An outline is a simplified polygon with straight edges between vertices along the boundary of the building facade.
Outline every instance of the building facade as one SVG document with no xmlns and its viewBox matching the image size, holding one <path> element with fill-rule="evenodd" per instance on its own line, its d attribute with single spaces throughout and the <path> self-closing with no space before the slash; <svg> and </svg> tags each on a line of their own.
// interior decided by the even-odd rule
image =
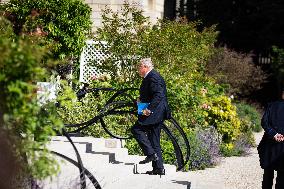
<svg viewBox="0 0 284 189">
<path fill-rule="evenodd" d="M 126 0 L 85 0 L 86 3 L 91 7 L 92 11 L 91 20 L 92 18 L 93 24 L 93 28 L 95 28 L 101 26 L 101 14 L 103 9 L 107 6 L 108 6 L 114 11 L 120 11 L 125 1 Z M 145 16 L 149 16 L 152 22 L 154 22 L 158 19 L 163 18 L 164 12 L 164 0 L 127 0 L 130 4 L 134 3 L 140 8 L 144 11 Z"/>
</svg>

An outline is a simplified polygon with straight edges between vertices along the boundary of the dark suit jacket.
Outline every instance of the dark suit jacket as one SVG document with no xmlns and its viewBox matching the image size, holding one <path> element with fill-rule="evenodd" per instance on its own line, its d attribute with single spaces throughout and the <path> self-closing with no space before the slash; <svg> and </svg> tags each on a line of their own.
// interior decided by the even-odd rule
<svg viewBox="0 0 284 189">
<path fill-rule="evenodd" d="M 283 135 L 284 135 L 284 102 L 283 100 L 281 101 L 277 101 L 269 104 L 265 111 L 265 112 L 262 118 L 261 124 L 265 132 L 263 137 L 259 145 L 258 144 L 258 149 L 260 160 L 260 164 L 263 169 L 268 168 L 276 170 L 283 170 L 284 168 L 284 142 L 278 142 L 274 140 L 274 138 L 275 134 L 279 133 Z"/>
<path fill-rule="evenodd" d="M 148 116 L 140 115 L 138 116 L 138 120 L 139 124 L 144 125 L 150 125 L 159 123 L 170 117 L 170 110 L 168 105 L 167 96 L 166 85 L 164 80 L 160 74 L 154 70 L 151 70 L 145 78 L 144 78 L 140 87 L 140 101 L 144 103 L 150 103 L 148 107 L 148 108 L 152 113 Z"/>
</svg>

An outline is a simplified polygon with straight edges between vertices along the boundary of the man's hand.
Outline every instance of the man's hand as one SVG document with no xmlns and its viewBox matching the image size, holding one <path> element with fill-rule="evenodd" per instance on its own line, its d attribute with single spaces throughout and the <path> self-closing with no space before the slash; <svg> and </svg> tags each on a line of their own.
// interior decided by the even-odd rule
<svg viewBox="0 0 284 189">
<path fill-rule="evenodd" d="M 147 108 L 143 110 L 143 115 L 148 116 L 152 113 L 149 109 L 147 109 Z"/>
<path fill-rule="evenodd" d="M 277 142 L 281 142 L 284 141 L 284 136 L 281 134 L 277 133 L 274 137 L 274 138 Z"/>
</svg>

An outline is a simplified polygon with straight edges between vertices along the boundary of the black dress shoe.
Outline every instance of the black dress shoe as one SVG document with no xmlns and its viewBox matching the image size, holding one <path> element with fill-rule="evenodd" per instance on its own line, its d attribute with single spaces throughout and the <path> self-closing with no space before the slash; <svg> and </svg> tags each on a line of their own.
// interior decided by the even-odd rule
<svg viewBox="0 0 284 189">
<path fill-rule="evenodd" d="M 154 169 L 151 171 L 147 171 L 146 174 L 153 175 L 165 175 L 165 169 Z"/>
<path fill-rule="evenodd" d="M 157 161 L 159 159 L 156 153 L 153 154 L 148 156 L 146 156 L 145 160 L 140 161 L 139 164 L 144 164 L 148 163 L 152 161 Z"/>
</svg>

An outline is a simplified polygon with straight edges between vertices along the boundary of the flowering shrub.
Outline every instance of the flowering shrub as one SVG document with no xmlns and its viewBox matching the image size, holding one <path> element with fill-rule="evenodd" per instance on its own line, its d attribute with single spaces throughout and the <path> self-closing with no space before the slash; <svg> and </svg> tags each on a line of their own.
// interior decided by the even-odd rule
<svg viewBox="0 0 284 189">
<path fill-rule="evenodd" d="M 222 143 L 220 146 L 220 150 L 222 154 L 223 155 L 228 157 L 231 156 L 238 156 L 245 155 L 249 153 L 249 149 L 254 145 L 251 143 L 254 142 L 254 138 L 251 137 L 253 136 L 252 133 L 241 133 L 235 141 L 228 143 Z M 253 141 L 251 140 L 253 139 Z"/>
<path fill-rule="evenodd" d="M 205 129 L 197 128 L 193 130 L 189 133 L 188 137 L 190 141 L 191 147 L 191 153 L 189 165 L 189 169 L 193 170 L 198 169 L 203 169 L 207 167 L 210 167 L 219 163 L 220 159 L 220 150 L 219 148 L 220 142 L 217 131 L 214 127 L 212 127 Z"/>
<path fill-rule="evenodd" d="M 228 143 L 232 142 L 232 141 L 237 139 L 237 138 L 240 134 L 240 125 L 241 123 L 236 111 L 236 107 L 231 103 L 231 99 L 225 96 L 220 96 L 212 99 L 213 100 L 209 103 L 211 108 L 205 109 L 208 113 L 208 120 L 209 124 L 214 126 L 216 127 L 218 132 L 222 135 L 222 138 L 223 142 Z"/>
</svg>

